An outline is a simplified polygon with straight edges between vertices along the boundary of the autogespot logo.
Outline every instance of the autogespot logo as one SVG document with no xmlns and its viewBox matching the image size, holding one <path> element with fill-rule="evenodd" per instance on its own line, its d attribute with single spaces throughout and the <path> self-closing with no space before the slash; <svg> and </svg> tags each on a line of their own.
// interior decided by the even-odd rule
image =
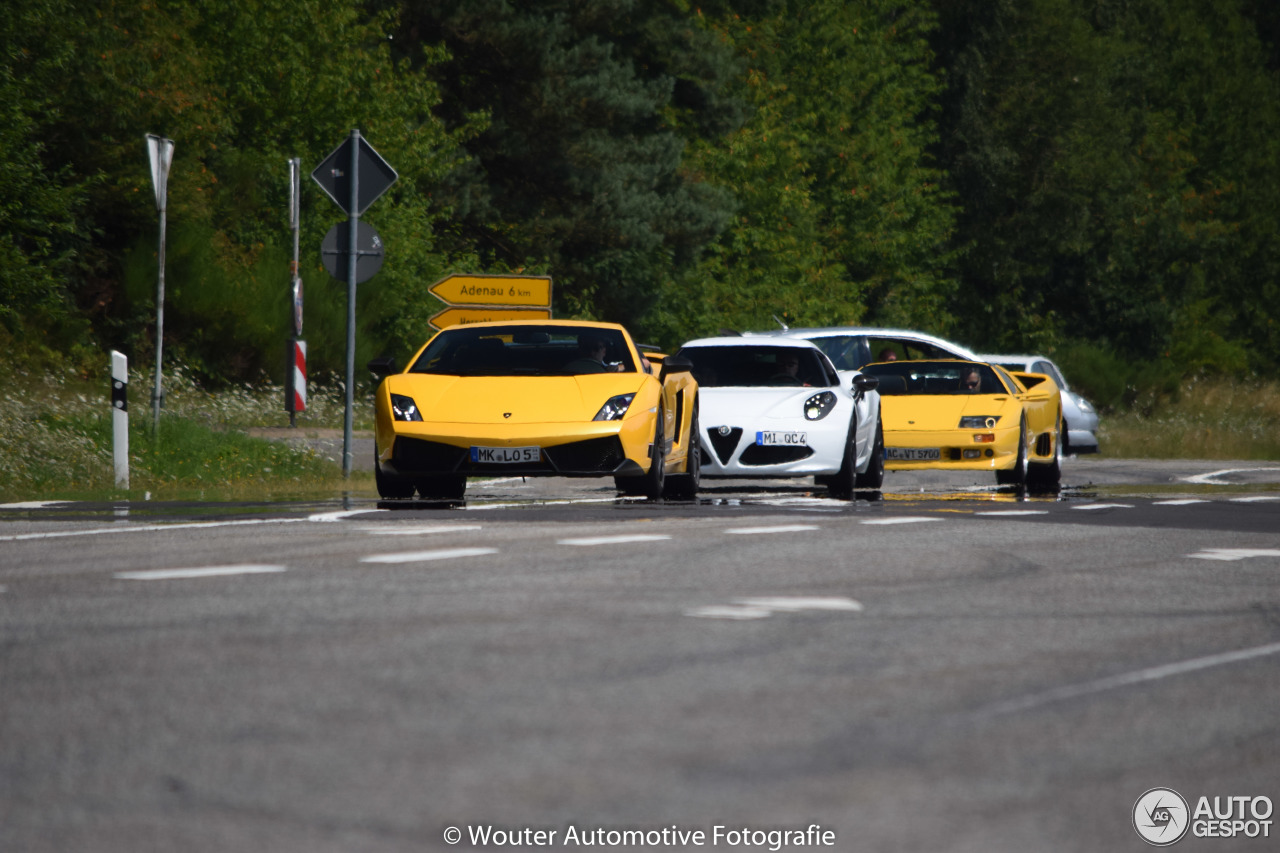
<svg viewBox="0 0 1280 853">
<path fill-rule="evenodd" d="M 1168 846 L 1178 842 L 1186 833 L 1191 819 L 1186 800 L 1176 791 L 1166 788 L 1154 788 L 1145 792 L 1136 802 L 1133 809 L 1133 825 L 1140 837 L 1153 846 Z"/>
</svg>

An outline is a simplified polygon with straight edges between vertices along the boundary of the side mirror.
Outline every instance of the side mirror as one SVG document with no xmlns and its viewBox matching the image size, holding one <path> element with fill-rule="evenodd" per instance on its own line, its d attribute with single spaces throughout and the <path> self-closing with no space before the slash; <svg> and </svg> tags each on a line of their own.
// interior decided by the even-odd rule
<svg viewBox="0 0 1280 853">
<path fill-rule="evenodd" d="M 390 356 L 382 356 L 370 360 L 366 366 L 369 371 L 380 377 L 384 377 L 397 371 L 394 358 Z"/>
<path fill-rule="evenodd" d="M 693 364 L 688 358 L 675 355 L 671 355 L 662 360 L 662 366 L 660 375 L 660 379 L 664 379 L 669 374 L 690 372 L 693 368 Z"/>
<path fill-rule="evenodd" d="M 861 394 L 877 389 L 879 385 L 879 378 L 874 376 L 859 374 L 852 380 L 852 388 L 856 393 Z"/>
</svg>

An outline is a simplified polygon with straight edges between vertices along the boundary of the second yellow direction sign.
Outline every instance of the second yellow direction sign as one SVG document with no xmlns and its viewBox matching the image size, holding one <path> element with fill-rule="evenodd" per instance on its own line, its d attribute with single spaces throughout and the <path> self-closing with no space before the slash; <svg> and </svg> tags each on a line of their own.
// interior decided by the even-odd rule
<svg viewBox="0 0 1280 853">
<path fill-rule="evenodd" d="M 545 320 L 551 318 L 551 311 L 547 309 L 526 309 L 498 306 L 493 308 L 473 307 L 450 307 L 432 316 L 428 322 L 437 329 L 443 329 L 450 326 L 463 325 L 496 321 L 525 320 Z"/>
<path fill-rule="evenodd" d="M 449 305 L 523 306 L 551 308 L 551 278 L 542 276 L 457 274 L 448 276 L 433 284 L 428 290 Z"/>
</svg>

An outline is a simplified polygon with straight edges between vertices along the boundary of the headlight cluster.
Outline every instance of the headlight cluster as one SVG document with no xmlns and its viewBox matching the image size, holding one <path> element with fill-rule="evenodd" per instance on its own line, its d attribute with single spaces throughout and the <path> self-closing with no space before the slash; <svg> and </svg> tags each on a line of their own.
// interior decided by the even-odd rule
<svg viewBox="0 0 1280 853">
<path fill-rule="evenodd" d="M 597 421 L 607 421 L 618 420 L 624 416 L 636 394 L 632 393 L 613 397 L 608 400 L 592 420 Z"/>
<path fill-rule="evenodd" d="M 959 428 L 964 429 L 991 429 L 995 427 L 999 420 L 999 416 L 965 416 L 960 419 Z"/>
<path fill-rule="evenodd" d="M 837 399 L 835 393 L 825 391 L 814 395 L 807 399 L 804 404 L 804 415 L 807 420 L 821 420 L 834 410 Z"/>
<path fill-rule="evenodd" d="M 423 420 L 414 400 L 410 397 L 396 394 L 390 394 L 390 402 L 394 420 L 399 421 L 415 421 L 419 422 Z"/>
</svg>

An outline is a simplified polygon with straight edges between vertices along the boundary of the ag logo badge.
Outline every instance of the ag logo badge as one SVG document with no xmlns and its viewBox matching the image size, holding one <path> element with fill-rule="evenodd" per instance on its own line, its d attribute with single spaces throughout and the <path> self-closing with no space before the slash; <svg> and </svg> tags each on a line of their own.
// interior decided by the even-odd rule
<svg viewBox="0 0 1280 853">
<path fill-rule="evenodd" d="M 1190 813 L 1185 799 L 1173 789 L 1159 787 L 1148 790 L 1134 804 L 1132 817 L 1133 825 L 1140 837 L 1150 845 L 1162 847 L 1172 845 L 1181 839 L 1186 833 L 1190 823 Z"/>
</svg>

